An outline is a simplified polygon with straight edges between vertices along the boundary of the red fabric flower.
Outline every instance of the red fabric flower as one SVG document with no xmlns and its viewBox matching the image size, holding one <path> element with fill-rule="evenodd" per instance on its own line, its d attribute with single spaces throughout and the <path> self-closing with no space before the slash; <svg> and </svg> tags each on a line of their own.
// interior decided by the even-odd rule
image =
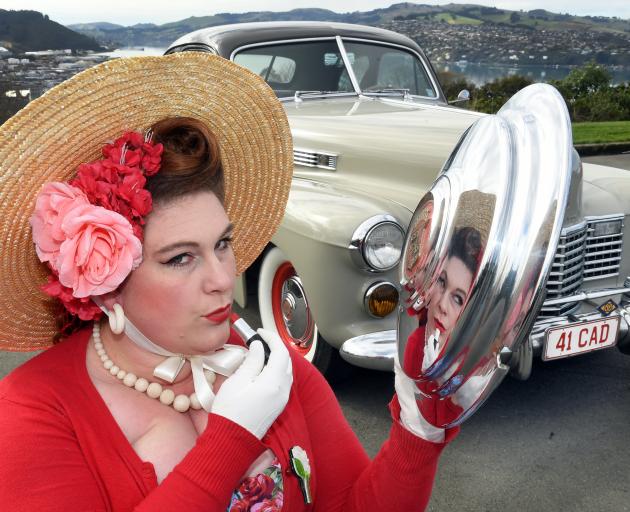
<svg viewBox="0 0 630 512">
<path fill-rule="evenodd" d="M 249 499 L 250 502 L 255 502 L 265 498 L 270 498 L 274 488 L 274 481 L 268 475 L 262 474 L 256 475 L 258 476 L 245 478 L 239 487 L 239 491 L 243 497 Z"/>
<path fill-rule="evenodd" d="M 146 142 L 143 146 L 144 157 L 142 157 L 141 165 L 145 172 L 145 176 L 150 176 L 158 172 L 161 162 L 161 156 L 163 152 L 163 146 L 161 143 L 153 145 Z"/>
<path fill-rule="evenodd" d="M 112 143 L 104 146 L 102 150 L 102 153 L 105 158 L 115 162 L 120 162 L 120 157 L 123 150 L 130 151 L 134 151 L 142 148 L 144 142 L 144 136 L 138 132 L 131 131 L 126 132 Z M 130 161 L 126 157 L 125 161 Z"/>
<path fill-rule="evenodd" d="M 129 174 L 125 176 L 116 191 L 117 195 L 126 201 L 130 207 L 132 216 L 140 218 L 140 223 L 144 223 L 141 218 L 147 215 L 152 210 L 152 201 L 150 193 L 144 189 L 146 182 L 146 178 L 138 171 Z"/>
<path fill-rule="evenodd" d="M 41 289 L 47 294 L 60 300 L 66 309 L 72 314 L 77 316 L 82 320 L 87 321 L 99 319 L 102 315 L 102 312 L 98 306 L 95 305 L 89 297 L 79 299 L 72 296 L 72 289 L 61 285 L 56 275 L 52 274 L 48 276 L 48 283 L 42 285 Z"/>
</svg>

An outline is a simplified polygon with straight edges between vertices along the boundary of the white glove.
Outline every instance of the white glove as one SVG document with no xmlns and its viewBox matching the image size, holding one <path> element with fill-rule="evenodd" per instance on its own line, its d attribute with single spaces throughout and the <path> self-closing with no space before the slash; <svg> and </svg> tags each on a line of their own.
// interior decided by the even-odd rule
<svg viewBox="0 0 630 512">
<path fill-rule="evenodd" d="M 434 363 L 437 358 L 439 354 L 439 330 L 436 330 L 434 334 L 431 334 L 428 338 L 425 343 L 424 349 L 424 353 L 421 370 L 423 371 L 430 367 Z"/>
<path fill-rule="evenodd" d="M 436 443 L 444 442 L 445 434 L 445 429 L 439 428 L 432 425 L 423 417 L 416 402 L 414 381 L 405 374 L 400 366 L 397 353 L 396 352 L 394 365 L 395 379 L 395 388 L 401 408 L 400 416 L 400 420 L 405 429 L 417 436 L 425 440 Z"/>
<path fill-rule="evenodd" d="M 287 404 L 293 380 L 292 365 L 288 349 L 276 333 L 258 328 L 257 333 L 269 344 L 270 352 L 268 363 L 264 366 L 264 352 L 262 343 L 256 340 L 251 343 L 248 354 L 239 368 L 221 385 L 212 405 L 211 412 L 224 417 L 242 426 L 259 439 L 261 439 Z"/>
</svg>

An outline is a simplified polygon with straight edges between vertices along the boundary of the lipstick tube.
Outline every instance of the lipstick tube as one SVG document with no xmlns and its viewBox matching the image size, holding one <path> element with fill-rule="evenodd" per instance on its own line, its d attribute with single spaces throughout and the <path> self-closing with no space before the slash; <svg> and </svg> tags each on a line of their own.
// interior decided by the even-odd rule
<svg viewBox="0 0 630 512">
<path fill-rule="evenodd" d="M 240 336 L 241 336 L 248 348 L 254 340 L 258 340 L 262 343 L 264 351 L 264 363 L 267 364 L 270 354 L 270 349 L 267 343 L 258 333 L 251 328 L 243 318 L 239 318 L 239 319 L 233 322 L 232 326 Z"/>
</svg>

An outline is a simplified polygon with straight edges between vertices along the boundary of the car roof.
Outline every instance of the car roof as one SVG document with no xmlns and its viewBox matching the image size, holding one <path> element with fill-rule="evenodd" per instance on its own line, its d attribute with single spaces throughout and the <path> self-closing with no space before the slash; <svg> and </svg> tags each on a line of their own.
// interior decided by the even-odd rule
<svg viewBox="0 0 630 512">
<path fill-rule="evenodd" d="M 217 51 L 219 55 L 229 58 L 231 54 L 235 49 L 248 44 L 297 39 L 340 36 L 345 37 L 371 39 L 411 47 L 422 55 L 420 47 L 410 38 L 388 30 L 369 26 L 342 23 L 328 22 L 296 21 L 290 22 L 254 22 L 214 26 L 192 32 L 176 40 L 169 48 L 166 53 L 177 51 L 177 47 L 193 45 L 208 46 Z"/>
</svg>

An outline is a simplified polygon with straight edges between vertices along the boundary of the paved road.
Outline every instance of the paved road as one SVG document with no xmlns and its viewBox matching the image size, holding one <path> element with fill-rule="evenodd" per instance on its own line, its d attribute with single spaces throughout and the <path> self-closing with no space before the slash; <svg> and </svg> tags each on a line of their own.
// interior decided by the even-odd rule
<svg viewBox="0 0 630 512">
<path fill-rule="evenodd" d="M 630 511 L 630 477 L 628 471 L 630 456 L 630 359 L 613 348 L 586 356 L 549 363 L 536 362 L 531 379 L 525 382 L 507 379 L 477 413 L 464 424 L 458 437 L 443 453 L 429 510 L 433 512 L 454 511 L 463 512 L 500 511 L 538 512 L 542 510 L 575 512 L 582 511 L 613 512 Z M 393 378 L 391 374 L 358 370 L 351 381 L 335 386 L 335 391 L 346 416 L 369 453 L 373 455 L 386 437 L 390 422 L 386 405 L 393 392 Z"/>
<path fill-rule="evenodd" d="M 583 157 L 583 161 L 597 164 L 618 167 L 623 169 L 630 170 L 630 152 L 614 155 L 601 155 L 597 156 Z"/>
</svg>

